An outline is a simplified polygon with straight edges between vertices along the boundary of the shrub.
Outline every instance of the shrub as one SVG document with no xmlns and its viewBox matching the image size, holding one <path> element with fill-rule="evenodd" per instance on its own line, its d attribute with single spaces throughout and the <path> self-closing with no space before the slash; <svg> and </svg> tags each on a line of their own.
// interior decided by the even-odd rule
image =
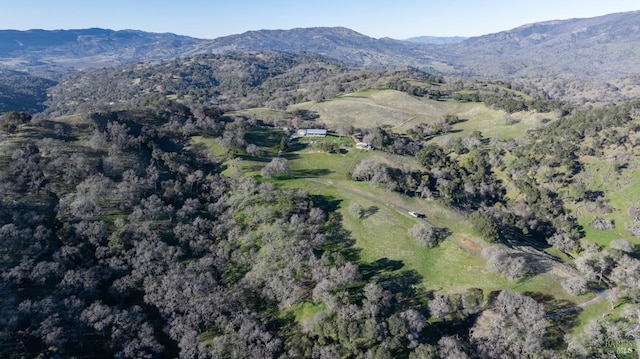
<svg viewBox="0 0 640 359">
<path fill-rule="evenodd" d="M 355 203 L 355 202 L 351 204 L 348 209 L 356 218 L 361 219 L 364 217 L 365 211 L 363 207 L 358 203 Z"/>
<path fill-rule="evenodd" d="M 499 233 L 497 225 L 491 216 L 487 212 L 479 210 L 474 212 L 470 215 L 469 219 L 473 226 L 476 231 L 485 239 L 491 242 L 496 242 L 499 238 Z"/>
<path fill-rule="evenodd" d="M 603 218 L 596 216 L 590 223 L 589 221 L 589 226 L 593 228 L 594 229 L 603 231 L 615 228 L 614 220 Z"/>
<path fill-rule="evenodd" d="M 426 225 L 422 224 L 417 224 L 408 231 L 408 234 L 416 240 L 422 247 L 432 248 L 438 245 L 441 239 L 441 236 L 436 229 L 431 226 Z"/>
</svg>

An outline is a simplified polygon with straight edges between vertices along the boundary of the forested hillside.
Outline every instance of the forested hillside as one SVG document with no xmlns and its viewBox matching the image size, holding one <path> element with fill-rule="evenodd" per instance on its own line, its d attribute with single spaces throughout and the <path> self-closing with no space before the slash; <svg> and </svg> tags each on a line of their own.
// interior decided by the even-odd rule
<svg viewBox="0 0 640 359">
<path fill-rule="evenodd" d="M 55 81 L 37 77 L 24 73 L 7 70 L 0 70 L 0 113 L 11 111 L 19 111 L 32 113 L 36 113 L 46 109 L 44 104 L 47 99 L 47 89 L 55 85 Z"/>
<path fill-rule="evenodd" d="M 636 202 L 616 202 L 586 175 L 594 164 L 613 160 L 617 167 L 611 175 L 625 182 L 638 160 L 633 148 L 639 106 L 636 102 L 586 111 L 517 90 L 507 83 L 455 82 L 412 69 L 373 72 L 354 69 L 320 58 L 268 52 L 230 55 L 201 55 L 186 59 L 83 72 L 64 81 L 52 92 L 51 109 L 34 117 L 17 111 L 2 114 L 1 198 L 2 304 L 0 341 L 3 356 L 179 357 L 383 357 L 556 357 L 567 350 L 576 358 L 615 352 L 613 346 L 595 343 L 613 338 L 626 346 L 633 341 L 638 301 Z M 487 272 L 519 285 L 541 275 L 561 285 L 564 297 L 578 301 L 592 291 L 610 294 L 610 321 L 587 316 L 588 326 L 577 330 L 578 304 L 542 287 L 523 293 L 504 288 L 465 287 L 463 291 L 425 290 L 432 278 L 389 258 L 364 259 L 355 243 L 361 240 L 344 228 L 344 213 L 364 220 L 376 211 L 342 203 L 324 194 L 313 194 L 285 185 L 290 175 L 288 162 L 306 154 L 278 126 L 323 127 L 321 115 L 290 107 L 291 103 L 334 103 L 343 92 L 400 91 L 417 101 L 484 105 L 505 113 L 505 126 L 517 125 L 517 113 L 533 110 L 554 115 L 518 139 L 485 138 L 481 132 L 455 129 L 477 119 L 448 115 L 440 120 L 418 124 L 407 132 L 396 132 L 390 127 L 350 128 L 348 121 L 335 130 L 369 142 L 377 151 L 350 169 L 341 183 L 356 181 L 457 211 L 473 228 Z M 428 251 L 437 251 L 450 230 L 417 224 L 406 233 Z M 587 235 L 584 218 L 572 215 L 576 208 L 598 213 L 588 225 L 604 233 L 623 226 L 629 235 L 601 242 Z M 317 150 L 338 154 L 353 151 L 348 145 L 315 143 Z M 260 175 L 249 175 L 238 169 L 243 160 L 258 164 Z M 387 153 L 401 159 L 395 164 L 376 160 L 375 153 Z M 613 220 L 608 214 L 623 210 L 630 214 Z"/>
<path fill-rule="evenodd" d="M 16 126 L 3 127 L 1 212 L 2 258 L 1 355 L 6 356 L 174 357 L 322 357 L 349 356 L 402 357 L 410 355 L 448 355 L 472 344 L 478 350 L 513 350 L 493 340 L 470 342 L 427 328 L 427 294 L 413 288 L 418 279 L 411 272 L 387 273 L 383 264 L 359 264 L 349 233 L 343 230 L 329 200 L 299 191 L 283 190 L 253 178 L 220 176 L 222 165 L 196 148 L 186 146 L 191 133 L 226 138 L 243 128 L 217 117 L 195 118 L 188 108 L 155 108 L 75 116 L 64 122 L 41 121 L 29 123 L 29 117 L 5 114 L 2 121 L 16 121 Z M 496 314 L 511 323 L 508 310 L 526 311 L 525 322 L 514 323 L 522 333 L 539 339 L 519 349 L 531 354 L 541 351 L 547 324 L 542 308 L 521 294 L 504 290 L 495 300 Z M 482 290 L 461 293 L 465 305 L 456 310 L 456 318 L 466 318 L 482 310 Z M 310 306 L 317 314 L 299 319 L 296 308 Z M 187 122 L 197 124 L 186 133 Z"/>
<path fill-rule="evenodd" d="M 90 29 L 62 30 L 30 30 L 26 31 L 6 30 L 0 30 L 0 64 L 6 68 L 28 72 L 33 75 L 59 80 L 62 77 L 82 69 L 109 66 L 113 66 L 140 61 L 147 61 L 173 58 L 189 54 L 192 46 L 202 41 L 194 38 L 172 34 L 159 34 L 133 30 L 126 30 L 116 31 L 105 29 L 94 28 Z"/>
<path fill-rule="evenodd" d="M 308 101 L 318 101 L 332 98 L 339 94 L 378 86 L 379 80 L 395 72 L 413 73 L 416 78 L 425 78 L 430 75 L 412 68 L 386 71 L 374 71 L 354 67 L 316 55 L 297 55 L 281 52 L 248 52 L 223 55 L 202 55 L 162 62 L 139 64 L 110 68 L 82 71 L 70 77 L 51 89 L 47 111 L 59 115 L 98 109 L 114 109 L 159 98 L 167 97 L 188 103 L 220 106 L 228 110 L 265 106 L 276 109 L 284 109 L 291 104 Z"/>
<path fill-rule="evenodd" d="M 627 62 L 636 42 L 638 12 L 533 25 L 454 44 L 428 46 L 367 37 L 340 27 L 252 32 L 208 41 L 170 35 L 96 29 L 59 32 L 51 44 L 40 30 L 18 34 L 25 41 L 0 43 L 0 54 L 30 53 L 30 65 L 60 81 L 3 69 L 0 84 L 0 358 L 593 358 L 635 358 L 640 350 L 640 156 L 640 102 L 633 68 L 604 70 L 611 59 Z M 71 54 L 89 68 L 61 77 L 68 70 L 45 66 L 31 50 L 52 54 L 63 49 L 59 62 Z M 545 64 L 545 52 L 565 48 L 556 55 L 579 49 L 572 72 Z M 582 81 L 587 60 L 610 49 L 610 56 L 593 68 L 592 82 Z M 120 58 L 119 40 L 129 45 Z M 437 59 L 426 50 L 442 51 Z M 17 55 L 6 63 L 19 64 Z"/>
</svg>

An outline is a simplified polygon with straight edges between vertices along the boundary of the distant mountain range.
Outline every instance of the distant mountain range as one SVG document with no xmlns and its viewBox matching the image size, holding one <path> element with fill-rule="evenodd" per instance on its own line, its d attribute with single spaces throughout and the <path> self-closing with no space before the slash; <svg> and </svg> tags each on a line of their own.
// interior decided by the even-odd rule
<svg viewBox="0 0 640 359">
<path fill-rule="evenodd" d="M 159 34 L 133 30 L 116 31 L 96 28 L 76 30 L 32 30 L 24 31 L 6 30 L 0 31 L 0 67 L 27 72 L 46 77 L 56 78 L 89 67 L 106 67 L 141 61 L 168 59 L 188 55 L 190 49 L 203 40 L 168 33 Z"/>
<path fill-rule="evenodd" d="M 409 42 L 387 38 L 377 39 L 372 38 L 343 27 L 318 27 L 314 28 L 301 28 L 289 30 L 269 30 L 251 31 L 240 34 L 218 38 L 202 44 L 204 52 L 223 53 L 231 51 L 258 50 L 271 50 L 302 53 L 307 52 L 318 54 L 342 61 L 348 64 L 359 66 L 386 67 L 390 66 L 407 65 L 426 67 L 435 60 L 424 46 Z"/>
<path fill-rule="evenodd" d="M 439 56 L 471 72 L 491 76 L 536 76 L 569 74 L 582 78 L 610 78 L 640 74 L 640 11 L 606 15 L 593 18 L 543 22 L 525 25 L 512 30 L 472 38 L 443 48 Z"/>
<path fill-rule="evenodd" d="M 108 67 L 131 63 L 173 59 L 207 53 L 220 54 L 245 51 L 276 51 L 318 54 L 353 66 L 382 67 L 413 66 L 426 71 L 459 76 L 478 76 L 509 80 L 527 78 L 560 79 L 578 81 L 594 81 L 598 83 L 636 84 L 640 71 L 640 11 L 606 15 L 593 18 L 543 22 L 521 26 L 512 30 L 471 38 L 447 38 L 419 37 L 406 40 L 396 40 L 387 38 L 375 39 L 342 27 L 299 28 L 290 30 L 260 30 L 208 40 L 166 33 L 161 34 L 130 30 L 117 31 L 101 29 L 59 30 L 0 31 L 0 69 L 18 71 L 58 81 L 69 74 L 85 68 Z M 563 96 L 559 90 L 554 94 Z"/>
<path fill-rule="evenodd" d="M 469 37 L 462 37 L 458 36 L 452 37 L 448 37 L 426 36 L 420 36 L 418 37 L 414 37 L 406 39 L 406 41 L 417 43 L 426 44 L 430 44 L 441 45 L 457 43 L 461 42 L 467 39 Z"/>
</svg>

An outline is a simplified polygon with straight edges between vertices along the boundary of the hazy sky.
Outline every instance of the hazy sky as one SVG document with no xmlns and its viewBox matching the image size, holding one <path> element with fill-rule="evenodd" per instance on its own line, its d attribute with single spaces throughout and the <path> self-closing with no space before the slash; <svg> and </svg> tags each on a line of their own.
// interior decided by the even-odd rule
<svg viewBox="0 0 640 359">
<path fill-rule="evenodd" d="M 477 36 L 511 29 L 524 24 L 549 20 L 591 17 L 617 12 L 640 10 L 640 2 L 636 0 L 425 0 L 318 0 L 314 1 L 298 0 L 72 0 L 0 0 L 0 29 L 73 29 L 99 27 L 117 30 L 124 29 L 136 29 L 153 32 L 169 32 L 201 38 L 212 38 L 262 29 L 288 29 L 300 27 L 331 26 L 344 26 L 374 38 L 387 37 L 402 39 L 415 36 Z"/>
</svg>

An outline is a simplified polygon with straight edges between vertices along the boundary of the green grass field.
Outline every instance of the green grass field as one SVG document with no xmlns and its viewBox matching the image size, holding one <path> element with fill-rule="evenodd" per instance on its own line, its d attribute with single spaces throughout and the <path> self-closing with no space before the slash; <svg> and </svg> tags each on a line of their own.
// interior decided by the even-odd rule
<svg viewBox="0 0 640 359">
<path fill-rule="evenodd" d="M 305 149 L 300 151 L 286 154 L 294 177 L 275 181 L 279 186 L 302 189 L 313 195 L 321 195 L 338 202 L 338 211 L 341 216 L 343 225 L 350 234 L 359 253 L 359 262 L 366 267 L 382 259 L 388 260 L 398 265 L 397 272 L 414 271 L 421 279 L 420 286 L 427 290 L 435 290 L 447 293 L 458 293 L 470 288 L 481 288 L 487 293 L 507 288 L 523 292 L 540 293 L 567 301 L 578 303 L 588 300 L 590 296 L 577 297 L 567 294 L 556 281 L 542 275 L 537 275 L 519 282 L 511 282 L 500 276 L 488 272 L 485 268 L 485 259 L 467 252 L 447 240 L 438 247 L 431 249 L 421 247 L 407 234 L 408 230 L 418 222 L 412 217 L 388 205 L 410 208 L 426 215 L 429 221 L 439 227 L 449 229 L 456 239 L 479 251 L 487 244 L 476 236 L 470 225 L 461 215 L 438 203 L 404 196 L 366 183 L 354 182 L 348 179 L 349 172 L 363 159 L 375 159 L 390 163 L 398 163 L 399 158 L 383 152 L 350 150 L 345 154 L 329 154 L 313 150 Z M 359 203 L 367 212 L 365 218 L 359 219 L 347 209 L 353 203 Z M 243 166 L 252 167 L 257 163 L 243 160 Z"/>
<path fill-rule="evenodd" d="M 228 150 L 222 145 L 214 138 L 205 137 L 201 136 L 195 136 L 191 138 L 191 142 L 193 146 L 199 146 L 197 145 L 205 146 L 209 153 L 213 155 L 214 157 L 225 158 L 227 155 Z"/>
<path fill-rule="evenodd" d="M 410 197 L 368 184 L 349 180 L 350 173 L 361 160 L 372 159 L 395 166 L 406 163 L 415 168 L 420 166 L 414 159 L 377 151 L 363 151 L 355 148 L 355 142 L 348 138 L 326 137 L 293 140 L 290 149 L 281 155 L 289 160 L 291 175 L 268 180 L 280 187 L 301 189 L 313 196 L 320 196 L 336 205 L 336 210 L 357 254 L 354 258 L 365 278 L 376 277 L 383 281 L 387 278 L 414 278 L 417 289 L 451 294 L 461 293 L 470 288 L 481 288 L 487 299 L 497 291 L 507 288 L 530 295 L 543 303 L 549 312 L 563 311 L 576 304 L 585 302 L 594 297 L 592 293 L 579 296 L 570 295 L 564 290 L 559 282 L 544 274 L 535 275 L 513 283 L 487 270 L 484 258 L 461 249 L 451 241 L 446 240 L 435 248 L 423 248 L 407 232 L 418 221 L 396 207 L 407 208 L 425 214 L 428 220 L 438 227 L 448 229 L 455 239 L 478 251 L 488 245 L 477 235 L 468 221 L 459 213 L 437 202 Z M 281 130 L 249 129 L 246 136 L 250 143 L 258 144 L 264 153 L 257 157 L 245 155 L 225 162 L 228 167 L 224 174 L 235 176 L 260 176 L 260 170 L 274 157 L 282 135 Z M 578 333 L 585 323 L 610 311 L 609 304 L 605 301 L 555 319 L 554 324 L 560 331 Z M 326 308 L 306 302 L 287 309 L 283 312 L 302 325 L 310 325 L 308 321 Z M 193 143 L 203 145 L 217 157 L 225 155 L 224 149 L 215 139 L 195 138 Z M 342 152 L 329 154 L 319 149 L 319 142 L 341 142 Z M 365 218 L 358 218 L 348 209 L 352 203 L 357 203 L 365 209 Z M 626 187 L 620 189 L 621 203 L 629 203 L 622 201 L 625 191 L 633 190 L 637 184 L 631 183 Z M 612 238 L 617 236 L 609 233 Z"/>
<path fill-rule="evenodd" d="M 415 168 L 421 166 L 413 159 L 376 151 L 363 151 L 355 148 L 355 143 L 349 138 L 327 137 L 294 140 L 283 156 L 289 160 L 291 175 L 286 178 L 272 179 L 278 186 L 305 190 L 312 195 L 320 195 L 336 203 L 344 228 L 349 232 L 358 253 L 358 262 L 364 271 L 382 260 L 393 265 L 393 273 L 414 272 L 420 279 L 419 287 L 446 293 L 460 293 L 469 288 L 482 288 L 486 294 L 508 288 L 545 298 L 551 308 L 560 303 L 580 303 L 591 299 L 592 294 L 576 297 L 565 292 L 558 281 L 544 275 L 536 275 L 517 282 L 511 282 L 486 270 L 484 258 L 465 251 L 449 241 L 445 241 L 435 248 L 423 248 L 406 233 L 417 223 L 415 219 L 393 207 L 409 208 L 424 214 L 430 222 L 441 228 L 447 228 L 457 240 L 479 251 L 488 244 L 477 236 L 468 221 L 460 214 L 438 203 L 409 197 L 364 183 L 351 181 L 349 175 L 359 162 L 365 159 L 372 159 L 392 165 L 407 164 Z M 318 112 L 319 120 L 331 128 L 342 126 L 366 127 L 383 126 L 397 132 L 404 132 L 419 123 L 433 121 L 449 114 L 455 114 L 464 121 L 454 125 L 454 132 L 446 136 L 467 136 L 473 131 L 481 131 L 485 137 L 512 138 L 523 136 L 529 129 L 544 125 L 545 119 L 554 119 L 551 115 L 532 112 L 511 114 L 513 124 L 507 124 L 505 112 L 493 110 L 480 103 L 459 103 L 455 101 L 438 101 L 416 98 L 394 90 L 368 90 L 321 102 L 311 102 L 292 106 L 289 111 L 300 109 Z M 248 130 L 246 139 L 263 149 L 263 155 L 256 157 L 246 156 L 228 163 L 238 173 L 250 176 L 259 176 L 260 170 L 276 152 L 282 133 L 278 131 Z M 322 310 L 308 303 L 298 308 L 291 308 L 298 322 Z M 321 150 L 321 142 L 339 143 L 342 149 L 340 153 L 329 154 Z M 363 218 L 358 218 L 348 210 L 352 203 L 359 203 L 368 214 Z M 580 314 L 581 321 L 601 314 L 600 305 Z M 208 144 L 214 153 L 220 150 L 215 144 Z M 256 117 L 264 114 L 260 109 L 256 109 Z"/>
<path fill-rule="evenodd" d="M 438 101 L 414 97 L 402 92 L 393 90 L 367 90 L 345 95 L 334 99 L 320 102 L 309 102 L 291 106 L 290 110 L 301 109 L 317 112 L 320 116 L 318 121 L 325 123 L 329 128 L 336 128 L 340 126 L 352 126 L 358 128 L 389 127 L 398 132 L 404 132 L 420 123 L 429 123 L 441 118 L 448 114 L 456 115 L 463 121 L 453 126 L 455 130 L 460 130 L 453 136 L 466 136 L 472 131 L 477 130 L 482 132 L 485 137 L 512 138 L 523 136 L 528 129 L 543 125 L 543 118 L 554 119 L 553 114 L 529 112 L 518 113 L 510 115 L 518 123 L 506 124 L 507 115 L 504 111 L 491 109 L 482 103 L 461 103 L 454 100 Z"/>
<path fill-rule="evenodd" d="M 611 209 L 610 213 L 599 212 L 595 207 L 583 204 L 572 206 L 572 210 L 585 230 L 586 239 L 601 246 L 607 246 L 612 240 L 624 238 L 636 244 L 640 244 L 640 240 L 626 232 L 625 223 L 630 222 L 631 218 L 627 210 L 631 207 L 640 208 L 640 168 L 626 168 L 616 171 L 613 164 L 607 161 L 598 161 L 594 160 L 589 162 L 579 177 L 590 191 L 600 191 L 606 194 L 607 203 Z M 596 216 L 613 220 L 615 225 L 614 229 L 603 231 L 595 230 L 588 225 Z"/>
</svg>

